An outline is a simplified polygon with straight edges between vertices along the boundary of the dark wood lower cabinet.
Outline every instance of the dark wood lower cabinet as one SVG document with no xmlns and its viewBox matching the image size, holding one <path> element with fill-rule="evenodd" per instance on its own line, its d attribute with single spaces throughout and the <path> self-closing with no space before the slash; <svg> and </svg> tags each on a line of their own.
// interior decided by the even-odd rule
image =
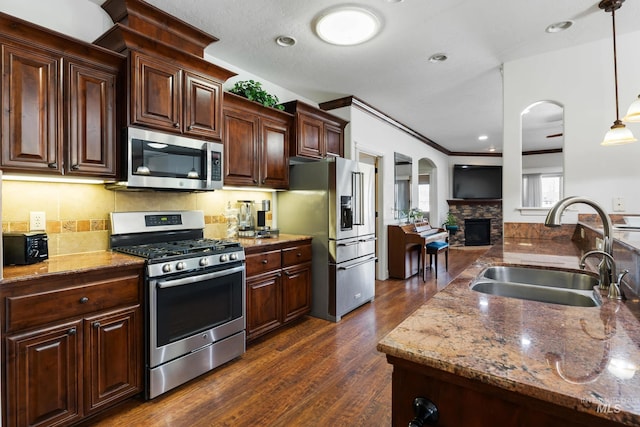
<svg viewBox="0 0 640 427">
<path fill-rule="evenodd" d="M 40 278 L 21 283 L 17 286 L 9 285 L 2 289 L 1 310 L 4 351 L 3 425 L 16 426 L 45 426 L 73 424 L 103 409 L 142 391 L 142 366 L 141 267 L 137 266 L 109 273 L 97 271 L 76 275 L 72 274 L 52 279 Z"/>
<path fill-rule="evenodd" d="M 445 427 L 483 427 L 506 426 L 531 427 L 579 427 L 596 426 L 611 427 L 621 425 L 588 413 L 561 406 L 484 383 L 480 381 L 466 378 L 388 355 L 387 360 L 393 365 L 392 384 L 392 426 L 407 426 L 414 417 L 413 401 L 417 397 L 428 398 L 438 409 L 438 421 L 435 425 Z"/>
<path fill-rule="evenodd" d="M 247 278 L 246 290 L 247 328 L 247 340 L 250 341 L 271 331 L 308 313 L 311 308 L 311 239 L 300 241 L 270 245 L 264 248 L 260 247 L 246 248 Z"/>
</svg>

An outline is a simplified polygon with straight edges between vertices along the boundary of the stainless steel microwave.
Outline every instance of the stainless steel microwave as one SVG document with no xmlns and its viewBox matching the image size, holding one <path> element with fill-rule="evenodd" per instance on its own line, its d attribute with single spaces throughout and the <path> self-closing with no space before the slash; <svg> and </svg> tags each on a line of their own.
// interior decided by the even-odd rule
<svg viewBox="0 0 640 427">
<path fill-rule="evenodd" d="M 106 184 L 108 189 L 121 189 L 140 190 L 144 189 L 186 191 L 209 191 L 223 188 L 223 147 L 222 143 L 201 140 L 150 130 L 130 127 L 125 130 L 123 144 L 120 181 Z"/>
</svg>

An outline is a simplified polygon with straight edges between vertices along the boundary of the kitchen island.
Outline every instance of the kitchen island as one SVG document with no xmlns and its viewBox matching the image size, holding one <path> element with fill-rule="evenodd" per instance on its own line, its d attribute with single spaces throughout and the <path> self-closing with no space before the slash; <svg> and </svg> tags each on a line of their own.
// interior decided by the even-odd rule
<svg viewBox="0 0 640 427">
<path fill-rule="evenodd" d="M 543 303 L 489 295 L 469 290 L 470 283 L 487 266 L 505 263 L 535 265 L 551 268 L 577 268 L 581 252 L 571 241 L 506 239 L 503 244 L 495 246 L 379 342 L 378 348 L 394 366 L 392 385 L 392 418 L 394 426 L 406 426 L 413 417 L 412 403 L 415 397 L 429 398 L 438 407 L 441 426 L 583 426 L 640 425 L 640 328 L 637 312 L 638 301 L 633 299 L 622 303 L 605 301 L 601 307 L 585 308 Z"/>
</svg>

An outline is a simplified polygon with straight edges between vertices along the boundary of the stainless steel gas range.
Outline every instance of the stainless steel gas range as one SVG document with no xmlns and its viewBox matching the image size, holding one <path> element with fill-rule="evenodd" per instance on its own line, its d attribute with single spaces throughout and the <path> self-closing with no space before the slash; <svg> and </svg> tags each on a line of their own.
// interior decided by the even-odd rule
<svg viewBox="0 0 640 427">
<path fill-rule="evenodd" d="M 115 212 L 111 214 L 112 233 L 110 243 L 113 250 L 145 258 L 145 346 L 146 350 L 145 393 L 147 399 L 151 399 L 231 360 L 245 353 L 245 253 L 238 242 L 203 238 L 204 216 L 203 211 L 167 211 L 163 212 Z"/>
</svg>

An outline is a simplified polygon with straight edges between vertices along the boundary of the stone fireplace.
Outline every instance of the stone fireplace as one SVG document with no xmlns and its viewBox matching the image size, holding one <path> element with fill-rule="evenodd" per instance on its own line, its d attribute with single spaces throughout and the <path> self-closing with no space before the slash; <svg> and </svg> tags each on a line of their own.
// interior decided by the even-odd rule
<svg viewBox="0 0 640 427">
<path fill-rule="evenodd" d="M 451 246 L 463 246 L 480 245 L 479 240 L 478 230 L 472 230 L 472 234 L 465 231 L 468 223 L 475 227 L 479 224 L 483 223 L 488 224 L 489 242 L 485 244 L 492 245 L 502 241 L 503 235 L 503 226 L 502 203 L 502 199 L 456 199 L 452 200 L 448 200 L 449 210 L 457 220 L 459 228 L 458 233 L 450 235 L 449 242 Z M 472 240 L 467 244 L 465 236 L 471 236 Z"/>
</svg>

